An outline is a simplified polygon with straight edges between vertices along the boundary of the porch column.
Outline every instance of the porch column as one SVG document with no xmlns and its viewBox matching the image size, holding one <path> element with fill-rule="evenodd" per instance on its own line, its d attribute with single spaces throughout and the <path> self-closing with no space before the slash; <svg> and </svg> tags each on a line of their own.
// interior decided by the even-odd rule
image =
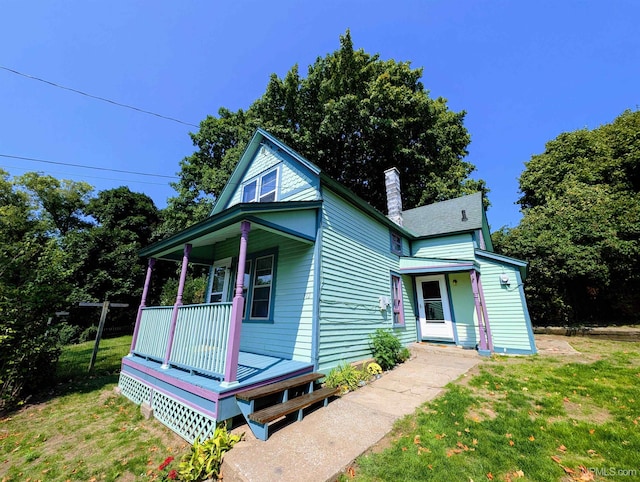
<svg viewBox="0 0 640 482">
<path fill-rule="evenodd" d="M 182 306 L 183 294 L 187 271 L 190 252 L 192 248 L 192 244 L 185 244 L 184 248 L 182 264 L 177 295 L 173 309 L 169 329 L 169 335 L 164 360 L 162 368 L 166 369 L 168 368 L 174 339 L 179 307 Z"/>
<path fill-rule="evenodd" d="M 141 298 L 141 302 L 138 309 L 135 325 L 134 329 L 132 342 L 129 355 L 132 356 L 136 344 L 141 320 L 143 309 L 146 305 L 146 300 L 150 283 L 151 275 L 155 264 L 156 258 L 149 258 L 148 263 L 145 281 Z"/>
<path fill-rule="evenodd" d="M 481 280 L 481 277 L 478 273 L 477 277 L 478 291 L 480 299 L 481 306 L 483 313 L 485 326 L 485 330 L 487 341 L 487 347 L 490 352 L 493 352 L 493 344 L 491 331 L 489 319 Z"/>
<path fill-rule="evenodd" d="M 248 221 L 241 222 L 241 234 L 235 290 L 232 306 L 228 340 L 224 379 L 223 384 L 228 385 L 237 382 L 238 363 L 240 347 L 240 340 L 244 302 L 243 293 L 243 289 L 246 260 L 248 237 L 251 225 Z"/>
<path fill-rule="evenodd" d="M 479 352 L 488 353 L 487 346 L 486 332 L 485 328 L 484 315 L 481 305 L 481 300 L 478 288 L 478 279 L 477 274 L 475 270 L 471 270 L 470 273 L 471 283 L 474 299 L 476 315 L 478 319 L 479 338 Z"/>
</svg>

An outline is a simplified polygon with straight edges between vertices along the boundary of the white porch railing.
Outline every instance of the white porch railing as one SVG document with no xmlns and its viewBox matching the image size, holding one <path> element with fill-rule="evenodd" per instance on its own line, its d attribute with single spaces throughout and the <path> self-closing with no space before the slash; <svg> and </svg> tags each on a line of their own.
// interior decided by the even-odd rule
<svg viewBox="0 0 640 482">
<path fill-rule="evenodd" d="M 179 307 L 174 339 L 169 363 L 181 367 L 198 372 L 224 377 L 232 303 L 215 303 L 212 304 L 186 305 Z"/>
<path fill-rule="evenodd" d="M 168 341 L 170 323 L 173 306 L 162 306 L 158 307 L 143 307 L 137 340 L 133 351 L 137 354 L 158 360 L 163 361 Z"/>
</svg>

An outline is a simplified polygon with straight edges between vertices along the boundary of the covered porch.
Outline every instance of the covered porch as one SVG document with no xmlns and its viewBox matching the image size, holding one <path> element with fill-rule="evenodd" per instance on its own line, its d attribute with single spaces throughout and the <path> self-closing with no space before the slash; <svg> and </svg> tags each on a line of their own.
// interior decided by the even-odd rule
<svg viewBox="0 0 640 482">
<path fill-rule="evenodd" d="M 157 418 L 189 441 L 200 435 L 208 435 L 215 427 L 215 422 L 228 419 L 240 413 L 235 400 L 237 392 L 313 371 L 314 364 L 311 358 L 287 356 L 290 351 L 275 356 L 266 345 L 263 351 L 240 348 L 243 331 L 268 330 L 274 326 L 275 284 L 278 263 L 277 245 L 298 246 L 311 260 L 316 238 L 317 202 L 239 204 L 188 229 L 141 251 L 141 256 L 148 257 L 148 268 L 129 355 L 123 359 L 119 386 L 122 393 L 135 402 L 147 406 Z M 146 306 L 156 260 L 179 261 L 181 268 L 175 303 L 170 306 Z M 190 263 L 210 266 L 210 272 L 205 303 L 190 305 L 182 304 L 187 270 Z M 249 238 L 255 235 L 254 249 L 260 253 L 257 257 L 248 255 Z M 262 246 L 267 239 L 271 245 Z"/>
<path fill-rule="evenodd" d="M 465 347 L 476 348 L 481 355 L 490 355 L 493 351 L 493 340 L 480 272 L 480 266 L 477 261 L 414 257 L 405 257 L 400 259 L 401 273 L 412 277 L 415 291 L 416 315 L 418 320 L 419 336 L 420 340 L 450 343 Z"/>
</svg>

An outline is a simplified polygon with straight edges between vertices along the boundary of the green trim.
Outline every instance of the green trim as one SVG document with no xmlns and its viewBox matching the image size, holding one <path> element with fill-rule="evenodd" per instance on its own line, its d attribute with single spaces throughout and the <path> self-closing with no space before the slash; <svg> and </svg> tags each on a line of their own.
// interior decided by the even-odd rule
<svg viewBox="0 0 640 482">
<path fill-rule="evenodd" d="M 251 203 L 242 203 L 235 205 L 228 209 L 212 216 L 192 226 L 161 241 L 155 243 L 142 249 L 138 253 L 140 257 L 148 257 L 167 250 L 178 247 L 188 242 L 217 230 L 233 225 L 247 218 L 252 214 L 257 214 L 269 212 L 283 212 L 297 210 L 314 209 L 318 209 L 322 206 L 322 201 L 293 201 L 289 202 Z M 298 237 L 307 239 L 308 237 L 300 233 Z M 259 218 L 254 218 L 260 225 Z"/>
<path fill-rule="evenodd" d="M 496 261 L 505 263 L 518 268 L 523 280 L 526 279 L 527 273 L 527 269 L 528 263 L 525 261 L 503 255 L 498 254 L 479 249 L 474 250 L 476 256 Z"/>
</svg>

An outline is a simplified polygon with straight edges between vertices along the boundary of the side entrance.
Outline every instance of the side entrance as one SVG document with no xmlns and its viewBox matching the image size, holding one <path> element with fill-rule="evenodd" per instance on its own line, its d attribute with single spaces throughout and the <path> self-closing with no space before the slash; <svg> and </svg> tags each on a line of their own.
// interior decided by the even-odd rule
<svg viewBox="0 0 640 482">
<path fill-rule="evenodd" d="M 431 340 L 453 342 L 454 338 L 453 325 L 444 275 L 435 275 L 431 276 L 416 277 L 416 288 L 418 303 L 419 320 L 422 340 Z"/>
</svg>

